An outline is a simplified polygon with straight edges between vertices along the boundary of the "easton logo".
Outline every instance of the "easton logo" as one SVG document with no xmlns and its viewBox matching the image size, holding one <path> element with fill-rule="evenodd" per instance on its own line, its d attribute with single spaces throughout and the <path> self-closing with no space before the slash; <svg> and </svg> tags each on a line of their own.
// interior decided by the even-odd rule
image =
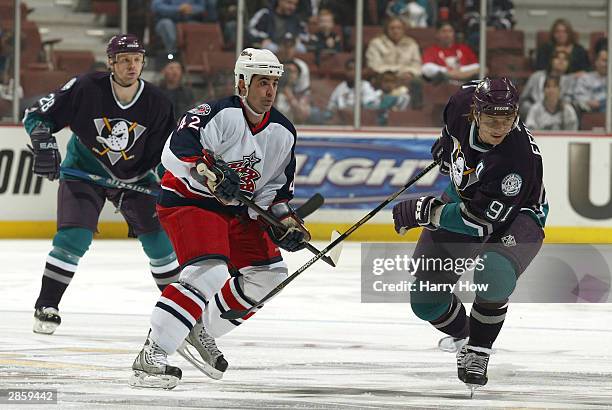
<svg viewBox="0 0 612 410">
<path fill-rule="evenodd" d="M 255 151 L 247 156 L 243 156 L 242 160 L 229 162 L 228 165 L 238 173 L 241 179 L 240 191 L 241 190 L 252 194 L 255 190 L 255 182 L 260 179 L 261 175 L 255 168 L 255 164 L 259 163 L 262 159 L 257 158 Z"/>
</svg>

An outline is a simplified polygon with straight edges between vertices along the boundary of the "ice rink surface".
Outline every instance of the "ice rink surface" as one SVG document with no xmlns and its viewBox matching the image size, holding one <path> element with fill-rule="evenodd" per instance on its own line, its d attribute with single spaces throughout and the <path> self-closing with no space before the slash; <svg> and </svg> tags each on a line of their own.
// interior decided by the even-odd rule
<svg viewBox="0 0 612 410">
<path fill-rule="evenodd" d="M 42 408 L 238 408 L 261 409 L 286 408 L 478 408 L 597 409 L 612 408 L 612 304 L 512 304 L 489 366 L 489 383 L 471 399 L 465 386 L 457 379 L 454 355 L 436 350 L 439 333 L 415 318 L 408 304 L 360 304 L 360 244 L 346 243 L 338 269 L 318 262 L 244 325 L 216 342 L 231 365 L 222 381 L 212 381 L 175 354 L 170 361 L 183 369 L 183 381 L 172 391 L 134 390 L 126 385 L 132 362 L 147 335 L 149 316 L 158 294 L 148 271 L 147 260 L 137 241 L 95 241 L 82 262 L 60 305 L 63 323 L 52 337 L 32 333 L 33 305 L 38 294 L 45 257 L 50 249 L 50 240 L 33 241 L 0 241 L 0 388 L 58 388 L 59 405 Z M 311 257 L 306 251 L 286 256 L 292 273 Z M 29 408 L 22 404 L 0 408 Z"/>
</svg>

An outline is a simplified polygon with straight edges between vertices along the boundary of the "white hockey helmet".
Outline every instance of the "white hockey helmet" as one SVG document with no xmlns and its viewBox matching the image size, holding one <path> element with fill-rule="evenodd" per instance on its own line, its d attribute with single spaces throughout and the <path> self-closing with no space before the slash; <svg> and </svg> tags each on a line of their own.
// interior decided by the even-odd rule
<svg viewBox="0 0 612 410">
<path fill-rule="evenodd" d="M 235 86 L 238 90 L 239 79 L 243 78 L 248 89 L 253 75 L 268 75 L 280 77 L 283 75 L 283 66 L 273 52 L 266 49 L 246 48 L 240 54 L 236 62 L 234 71 L 235 77 Z"/>
</svg>

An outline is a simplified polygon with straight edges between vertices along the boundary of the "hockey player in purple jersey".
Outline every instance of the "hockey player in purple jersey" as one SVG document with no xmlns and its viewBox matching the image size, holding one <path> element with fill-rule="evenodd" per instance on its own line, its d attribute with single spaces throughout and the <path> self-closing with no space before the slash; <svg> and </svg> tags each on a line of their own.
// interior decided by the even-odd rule
<svg viewBox="0 0 612 410">
<path fill-rule="evenodd" d="M 109 72 L 97 72 L 73 78 L 60 89 L 42 98 L 25 113 L 24 125 L 31 139 L 34 172 L 51 180 L 59 179 L 59 186 L 57 207 L 58 229 L 53 239 L 53 247 L 46 260 L 40 294 L 35 304 L 34 332 L 52 334 L 61 322 L 58 310 L 59 303 L 76 270 L 80 259 L 87 251 L 97 229 L 98 218 L 106 200 L 111 201 L 129 225 L 129 236 L 138 238 L 150 261 L 150 269 L 159 290 L 178 279 L 178 263 L 170 241 L 161 227 L 155 211 L 155 197 L 138 192 L 101 186 L 68 177 L 60 172 L 60 165 L 128 183 L 149 186 L 158 185 L 154 171 L 161 161 L 161 153 L 165 142 L 175 125 L 171 102 L 154 86 L 140 78 L 145 61 L 145 50 L 135 36 L 126 34 L 112 37 L 107 46 Z M 62 163 L 54 134 L 67 126 L 74 132 L 67 146 L 67 155 Z"/>
<path fill-rule="evenodd" d="M 423 228 L 413 257 L 436 258 L 481 258 L 482 266 L 474 270 L 474 282 L 488 285 L 477 292 L 469 317 L 461 301 L 455 293 L 423 290 L 421 283 L 454 284 L 460 279 L 454 270 L 418 270 L 411 296 L 411 303 L 414 313 L 448 336 L 440 341 L 440 349 L 457 352 L 458 378 L 473 389 L 487 383 L 487 368 L 492 346 L 502 327 L 507 310 L 508 301 L 515 288 L 517 280 L 539 251 L 544 237 L 543 229 L 548 210 L 542 178 L 542 157 L 532 135 L 518 117 L 518 91 L 508 78 L 487 78 L 468 83 L 449 99 L 444 111 L 444 129 L 432 148 L 433 158 L 440 161 L 440 172 L 450 176 L 450 184 L 441 197 L 426 196 L 397 203 L 393 210 L 395 229 L 400 234 L 419 226 Z"/>
</svg>

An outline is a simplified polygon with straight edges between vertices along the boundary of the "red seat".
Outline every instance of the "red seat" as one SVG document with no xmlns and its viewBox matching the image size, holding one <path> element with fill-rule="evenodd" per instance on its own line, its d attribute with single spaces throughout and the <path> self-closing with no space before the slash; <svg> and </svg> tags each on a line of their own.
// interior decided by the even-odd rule
<svg viewBox="0 0 612 410">
<path fill-rule="evenodd" d="M 0 118 L 12 116 L 12 101 L 4 100 L 5 99 L 0 99 Z"/>
<path fill-rule="evenodd" d="M 336 80 L 325 78 L 311 78 L 311 91 L 310 98 L 312 105 L 316 106 L 323 109 L 327 107 L 331 95 L 336 87 L 340 82 Z"/>
<path fill-rule="evenodd" d="M 388 114 L 388 121 L 387 125 L 393 127 L 437 127 L 441 124 L 434 117 L 432 106 L 430 106 L 421 110 L 416 110 L 410 109 L 402 111 L 390 111 Z"/>
<path fill-rule="evenodd" d="M 94 0 L 91 4 L 93 13 L 100 15 L 104 15 L 115 16 L 119 15 L 120 9 L 120 2 L 115 0 Z"/>
<path fill-rule="evenodd" d="M 487 51 L 497 53 L 524 55 L 524 32 L 520 30 L 503 30 L 487 29 Z"/>
<path fill-rule="evenodd" d="M 528 77 L 530 73 L 529 68 L 529 58 L 522 55 L 510 54 L 500 54 L 497 53 L 489 55 L 489 62 L 488 66 L 489 70 L 489 75 L 494 76 L 524 77 Z"/>
<path fill-rule="evenodd" d="M 592 61 L 594 61 L 596 56 L 595 55 L 595 46 L 597 42 L 598 41 L 602 38 L 606 38 L 606 32 L 600 31 L 596 32 L 594 32 L 590 33 L 589 50 L 589 55 Z"/>
<path fill-rule="evenodd" d="M 320 77 L 328 77 L 338 79 L 344 79 L 345 73 L 346 72 L 345 65 L 348 60 L 354 57 L 352 53 L 342 52 L 333 54 L 322 55 L 320 60 L 320 64 L 317 71 Z"/>
<path fill-rule="evenodd" d="M 205 71 L 204 52 L 213 51 L 223 51 L 224 46 L 222 33 L 218 24 L 214 23 L 181 23 L 177 24 L 177 44 L 178 48 L 182 54 L 182 60 L 186 67 L 187 71 Z"/>
<path fill-rule="evenodd" d="M 219 71 L 234 67 L 236 59 L 236 55 L 235 52 L 216 51 L 204 51 L 203 54 L 204 72 L 208 75 L 213 75 L 219 72 Z"/>
<path fill-rule="evenodd" d="M 379 126 L 378 119 L 381 113 L 377 110 L 373 110 L 361 109 L 361 126 Z M 339 110 L 336 114 L 339 125 L 354 126 L 354 113 L 352 109 L 350 110 Z"/>
<path fill-rule="evenodd" d="M 383 27 L 378 25 L 372 26 L 363 26 L 363 33 L 362 42 L 365 49 L 371 40 L 375 37 L 383 33 Z M 355 50 L 356 32 L 354 27 L 351 34 L 351 49 Z"/>
<path fill-rule="evenodd" d="M 3 16 L 3 18 L 14 18 L 15 9 L 14 6 L 14 0 L 2 0 L 0 3 L 0 16 Z M 22 2 L 20 7 L 21 15 L 21 20 L 25 20 L 27 16 L 29 11 L 31 11 L 26 4 Z"/>
<path fill-rule="evenodd" d="M 365 9 L 364 12 L 368 13 L 371 23 L 375 25 L 381 24 L 381 22 L 379 21 L 377 0 L 368 0 L 365 5 Z"/>
<path fill-rule="evenodd" d="M 424 102 L 428 105 L 443 104 L 447 103 L 451 95 L 452 95 L 459 90 L 459 86 L 454 84 L 448 83 L 444 83 L 436 85 L 426 82 L 423 85 L 423 96 Z"/>
<path fill-rule="evenodd" d="M 44 61 L 44 52 L 40 34 L 37 24 L 31 21 L 21 21 L 21 64 L 24 67 Z M 13 32 L 14 24 L 14 20 L 6 20 L 2 19 L 0 22 L 0 26 L 4 32 Z"/>
<path fill-rule="evenodd" d="M 538 31 L 536 34 L 536 49 L 540 48 L 542 45 L 546 44 L 549 40 L 550 34 L 549 36 L 549 31 Z"/>
<path fill-rule="evenodd" d="M 432 45 L 437 44 L 436 35 L 436 29 L 433 27 L 428 27 L 426 28 L 409 28 L 406 30 L 406 34 L 414 39 L 420 47 L 421 51 L 427 48 Z"/>
<path fill-rule="evenodd" d="M 45 95 L 61 87 L 71 78 L 70 74 L 64 71 L 27 70 L 23 70 L 21 73 L 21 82 L 24 92 L 24 98 L 28 98 L 34 96 Z"/>
<path fill-rule="evenodd" d="M 68 73 L 72 76 L 88 72 L 91 68 L 95 61 L 94 53 L 90 51 L 62 50 L 55 50 L 53 53 L 53 64 L 56 70 L 64 71 Z"/>
<path fill-rule="evenodd" d="M 538 31 L 536 34 L 536 49 L 538 48 L 549 41 L 550 36 L 550 32 L 548 31 Z M 576 32 L 576 41 L 580 43 L 580 33 Z"/>
<path fill-rule="evenodd" d="M 593 113 L 587 112 L 581 114 L 580 121 L 580 130 L 588 130 L 588 131 L 592 130 L 601 129 L 605 128 L 605 113 Z"/>
<path fill-rule="evenodd" d="M 316 64 L 316 61 L 315 56 L 313 52 L 308 52 L 306 53 L 296 53 L 295 57 L 305 62 L 308 66 L 310 73 L 311 78 L 319 76 L 318 67 Z M 282 60 L 281 63 L 283 62 Z"/>
</svg>

